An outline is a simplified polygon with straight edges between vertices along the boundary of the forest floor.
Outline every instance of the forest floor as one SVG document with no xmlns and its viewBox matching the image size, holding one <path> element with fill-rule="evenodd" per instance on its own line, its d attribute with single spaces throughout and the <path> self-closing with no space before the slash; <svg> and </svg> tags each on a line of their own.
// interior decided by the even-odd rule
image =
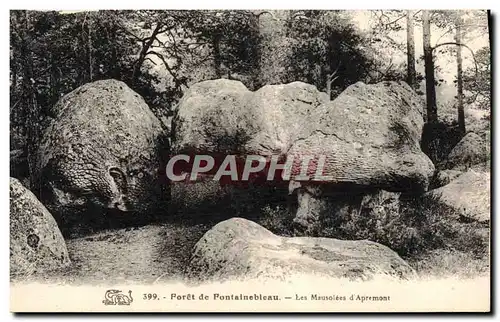
<svg viewBox="0 0 500 322">
<path fill-rule="evenodd" d="M 72 263 L 68 268 L 45 277 L 46 282 L 70 284 L 100 284 L 133 283 L 150 284 L 160 279 L 166 278 L 173 279 L 181 279 L 183 270 L 189 259 L 193 247 L 196 243 L 210 227 L 204 225 L 184 226 L 180 224 L 163 224 L 161 225 L 151 225 L 135 228 L 126 228 L 104 231 L 87 236 L 70 239 L 66 240 L 68 250 Z"/>
<path fill-rule="evenodd" d="M 152 284 L 161 281 L 181 281 L 183 277 L 183 269 L 188 263 L 194 245 L 212 225 L 206 223 L 195 225 L 187 225 L 183 223 L 169 223 L 167 224 L 151 225 L 135 228 L 126 228 L 104 231 L 87 236 L 67 240 L 67 246 L 72 263 L 68 268 L 43 277 L 44 282 L 77 285 L 110 285 L 124 283 Z M 417 272 L 420 278 L 474 278 L 480 276 L 489 276 L 489 258 L 476 257 L 470 253 L 446 250 L 435 250 L 414 258 L 405 258 L 408 262 Z"/>
</svg>

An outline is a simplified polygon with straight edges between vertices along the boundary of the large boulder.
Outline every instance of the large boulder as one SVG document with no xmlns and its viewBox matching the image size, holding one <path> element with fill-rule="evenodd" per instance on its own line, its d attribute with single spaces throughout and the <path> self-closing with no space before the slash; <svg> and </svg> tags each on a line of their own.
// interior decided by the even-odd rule
<svg viewBox="0 0 500 322">
<path fill-rule="evenodd" d="M 98 217 L 107 212 L 139 214 L 142 216 L 152 211 L 163 197 L 159 174 L 159 170 L 163 168 L 162 151 L 164 141 L 161 123 L 153 114 L 142 98 L 124 83 L 116 80 L 102 80 L 83 85 L 65 96 L 53 107 L 52 111 L 54 116 L 43 135 L 36 159 L 36 168 L 33 172 L 37 179 L 34 190 L 40 193 L 39 198 L 64 225 L 73 225 L 73 220 L 77 221 L 77 225 L 84 221 L 84 213 Z"/>
<path fill-rule="evenodd" d="M 490 207 L 491 201 L 490 182 L 491 172 L 478 172 L 473 170 L 469 170 L 456 178 L 446 185 L 437 189 L 432 190 L 425 194 L 423 198 L 436 202 L 451 209 L 450 213 L 456 216 L 456 219 L 462 219 L 468 221 L 474 221 L 486 223 L 490 221 L 491 210 Z"/>
<path fill-rule="evenodd" d="M 435 169 L 433 163 L 420 149 L 420 140 L 424 123 L 422 115 L 423 103 L 413 90 L 406 83 L 386 82 L 370 85 L 359 82 L 349 87 L 334 100 L 317 108 L 312 117 L 314 123 L 304 123 L 296 140 L 286 155 L 300 161 L 309 156 L 316 161 L 310 163 L 307 174 L 312 175 L 318 172 L 324 176 L 315 181 L 302 180 L 298 186 L 299 207 L 297 213 L 298 223 L 310 222 L 310 216 L 333 215 L 331 208 L 325 204 L 329 195 L 334 199 L 338 199 L 337 195 L 346 191 L 359 195 L 379 189 L 395 192 L 420 193 L 426 191 Z M 292 171 L 292 180 L 297 180 L 300 170 L 300 163 L 295 162 Z M 324 163 L 321 167 L 320 157 L 324 157 Z"/>
<path fill-rule="evenodd" d="M 56 222 L 49 212 L 35 196 L 32 192 L 25 188 L 18 179 L 10 178 L 10 274 L 11 278 L 15 279 L 19 278 L 23 279 L 35 274 L 46 272 L 50 270 L 66 267 L 70 262 L 66 245 Z"/>
<path fill-rule="evenodd" d="M 323 175 L 332 177 L 331 183 L 345 183 L 362 186 L 374 186 L 391 191 L 426 190 L 435 167 L 430 160 L 420 149 L 420 141 L 424 122 L 421 113 L 423 106 L 421 100 L 406 83 L 386 82 L 370 85 L 359 82 L 349 87 L 334 100 L 317 108 L 313 114 L 314 123 L 303 123 L 299 136 L 290 149 L 287 155 L 300 159 L 306 156 L 326 156 L 326 162 L 323 168 Z"/>
<path fill-rule="evenodd" d="M 185 152 L 193 152 L 237 154 L 255 154 L 265 156 L 279 154 L 287 150 L 295 139 L 295 135 L 304 122 L 308 122 L 312 111 L 327 100 L 326 94 L 320 92 L 312 85 L 300 82 L 281 85 L 267 85 L 254 92 L 249 91 L 241 82 L 227 79 L 220 79 L 200 82 L 192 86 L 185 94 L 177 106 L 176 115 L 173 121 L 173 135 L 172 150 L 178 153 Z"/>
<path fill-rule="evenodd" d="M 172 126 L 172 154 L 207 154 L 215 156 L 216 164 L 213 169 L 217 169 L 225 155 L 259 155 L 268 158 L 274 155 L 284 155 L 296 138 L 299 129 L 303 123 L 312 122 L 310 118 L 314 110 L 328 100 L 327 95 L 317 90 L 315 86 L 300 82 L 278 85 L 267 85 L 255 91 L 250 91 L 239 81 L 223 79 L 200 82 L 190 87 L 177 106 Z M 220 189 L 220 193 L 206 195 L 203 183 L 193 183 L 177 182 L 172 184 L 172 190 L 191 190 L 190 195 L 202 195 L 211 200 L 219 200 L 222 194 L 235 200 L 229 193 L 241 188 Z M 240 203 L 250 205 L 255 204 L 255 200 L 246 196 Z M 177 204 L 183 204 L 187 200 L 171 200 Z M 279 188 L 286 192 L 286 185 L 281 184 Z M 243 164 L 244 159 L 238 159 L 238 163 Z M 263 187 L 263 194 L 268 189 Z M 186 184 L 191 185 L 185 189 Z"/>
<path fill-rule="evenodd" d="M 454 147 L 447 157 L 445 166 L 447 169 L 451 169 L 464 171 L 477 165 L 486 163 L 489 159 L 489 149 L 487 144 L 477 133 L 470 132 L 464 136 L 460 142 Z"/>
<path fill-rule="evenodd" d="M 309 274 L 334 278 L 342 278 L 368 280 L 378 275 L 397 278 L 411 278 L 414 274 L 413 269 L 393 251 L 383 245 L 365 240 L 349 241 L 325 238 L 299 237 L 281 237 L 274 234 L 252 221 L 240 218 L 233 218 L 217 224 L 202 237 L 195 246 L 187 271 L 188 278 L 198 280 L 217 280 L 215 281 L 242 279 L 269 278 L 285 279 L 290 276 Z"/>
</svg>

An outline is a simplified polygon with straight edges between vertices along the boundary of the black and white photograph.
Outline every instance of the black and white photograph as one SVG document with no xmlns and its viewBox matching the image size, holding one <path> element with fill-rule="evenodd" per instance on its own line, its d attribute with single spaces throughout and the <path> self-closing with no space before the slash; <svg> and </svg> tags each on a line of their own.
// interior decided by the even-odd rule
<svg viewBox="0 0 500 322">
<path fill-rule="evenodd" d="M 491 51 L 492 15 L 489 10 L 249 10 L 212 9 L 204 10 L 9 10 L 10 75 L 9 80 L 10 184 L 10 310 L 14 312 L 490 312 L 491 122 Z"/>
</svg>

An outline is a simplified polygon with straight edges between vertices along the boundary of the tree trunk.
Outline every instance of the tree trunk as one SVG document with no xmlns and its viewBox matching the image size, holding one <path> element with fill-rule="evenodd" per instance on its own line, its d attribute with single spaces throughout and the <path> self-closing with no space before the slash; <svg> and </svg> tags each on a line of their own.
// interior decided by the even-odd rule
<svg viewBox="0 0 500 322">
<path fill-rule="evenodd" d="M 435 88 L 434 65 L 433 60 L 432 49 L 430 39 L 431 35 L 430 30 L 430 18 L 428 10 L 423 10 L 422 16 L 423 24 L 423 42 L 424 58 L 425 68 L 426 88 L 427 110 L 427 121 L 430 123 L 437 123 L 437 116 L 436 93 Z"/>
<path fill-rule="evenodd" d="M 40 112 L 37 100 L 36 85 L 35 81 L 33 53 L 31 49 L 32 41 L 31 27 L 32 29 L 31 18 L 28 11 L 23 11 L 18 18 L 23 21 L 24 25 L 23 27 L 19 21 L 17 29 L 22 33 L 19 34 L 20 52 L 21 61 L 23 62 L 22 71 L 23 75 L 22 86 L 24 93 L 28 99 L 23 117 L 25 118 L 24 131 L 26 135 L 26 150 L 28 157 L 28 163 L 30 174 L 30 182 L 33 182 L 33 176 L 36 165 L 36 153 L 38 145 L 38 140 L 40 136 Z"/>
<path fill-rule="evenodd" d="M 88 28 L 88 56 L 89 62 L 88 60 L 89 72 L 89 81 L 92 82 L 93 78 L 93 67 L 92 48 L 92 34 L 91 36 L 92 28 L 92 18 L 90 15 L 92 14 L 89 14 L 87 26 Z"/>
<path fill-rule="evenodd" d="M 135 84 L 138 80 L 140 74 L 140 70 L 145 60 L 149 50 L 156 38 L 160 32 L 162 25 L 160 22 L 158 22 L 150 37 L 143 39 L 143 45 L 140 52 L 139 57 L 135 63 L 133 69 L 132 73 L 131 78 L 132 83 Z"/>
<path fill-rule="evenodd" d="M 328 100 L 331 100 L 331 89 L 332 81 L 330 77 L 327 77 L 326 86 L 326 93 L 328 97 Z"/>
<path fill-rule="evenodd" d="M 261 14 L 258 10 L 258 12 L 250 14 L 251 23 L 256 31 L 257 35 L 257 41 L 252 47 L 252 55 L 253 59 L 252 64 L 252 89 L 256 90 L 262 86 L 263 74 L 261 68 L 262 64 L 261 63 L 263 46 L 263 36 L 265 31 L 261 24 L 260 18 Z"/>
<path fill-rule="evenodd" d="M 274 10 L 272 11 L 260 11 L 259 14 L 259 52 L 259 75 L 260 73 L 259 85 L 272 84 L 283 83 L 286 77 L 285 66 L 285 62 L 289 44 L 284 44 L 283 39 L 286 33 L 286 27 L 285 22 L 290 20 L 290 13 L 285 10 Z"/>
<path fill-rule="evenodd" d="M 459 129 L 463 136 L 466 132 L 465 123 L 464 109 L 463 98 L 463 89 L 462 56 L 462 45 L 461 47 L 462 40 L 461 29 L 462 21 L 461 17 L 460 12 L 457 12 L 456 23 L 456 35 L 455 39 L 457 44 L 456 49 L 457 73 L 457 101 L 458 121 Z"/>
<path fill-rule="evenodd" d="M 319 88 L 322 84 L 322 78 L 321 71 L 322 67 L 320 64 L 316 64 L 313 69 L 313 76 L 315 83 L 313 83 L 315 86 Z"/>
<path fill-rule="evenodd" d="M 120 77 L 119 66 L 117 56 L 118 58 L 117 51 L 117 42 L 118 44 L 116 27 L 114 24 L 111 31 L 110 41 L 113 45 L 111 51 L 111 64 L 110 62 L 111 68 L 111 77 L 117 79 L 121 78 Z"/>
<path fill-rule="evenodd" d="M 407 83 L 414 89 L 418 88 L 416 80 L 415 57 L 414 27 L 413 18 L 412 13 L 409 9 L 406 14 L 407 26 Z"/>
<path fill-rule="evenodd" d="M 222 77 L 221 68 L 222 61 L 220 49 L 220 44 L 221 36 L 217 33 L 213 38 L 212 43 L 213 48 L 214 64 L 214 68 L 217 79 Z"/>
</svg>

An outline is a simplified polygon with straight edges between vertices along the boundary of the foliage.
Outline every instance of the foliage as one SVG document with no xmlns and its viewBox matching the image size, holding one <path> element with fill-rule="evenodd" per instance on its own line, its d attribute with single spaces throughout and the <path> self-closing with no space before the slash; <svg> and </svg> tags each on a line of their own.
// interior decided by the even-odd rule
<svg viewBox="0 0 500 322">
<path fill-rule="evenodd" d="M 490 69 L 490 54 L 489 45 L 474 51 L 466 44 L 474 42 L 477 38 L 488 34 L 488 29 L 487 14 L 481 10 L 460 11 L 454 10 L 437 10 L 433 12 L 433 23 L 444 31 L 437 38 L 435 49 L 435 54 L 444 55 L 455 55 L 456 49 L 455 42 L 448 42 L 444 40 L 456 32 L 457 26 L 457 14 L 461 18 L 459 24 L 463 46 L 462 50 L 469 61 L 468 67 L 463 70 L 464 101 L 470 105 L 474 105 L 482 109 L 489 109 L 491 92 L 490 85 L 490 80 L 491 76 Z M 441 69 L 437 65 L 436 69 Z M 457 80 L 453 81 L 456 85 Z"/>
<path fill-rule="evenodd" d="M 363 48 L 365 39 L 352 23 L 344 12 L 336 11 L 325 11 L 304 10 L 295 13 L 288 18 L 287 25 L 287 35 L 291 41 L 291 56 L 287 67 L 289 78 L 285 82 L 298 80 L 316 85 L 320 90 L 324 90 L 326 86 L 327 75 L 337 70 L 337 74 L 341 76 L 334 84 L 340 91 L 360 80 L 367 80 L 373 66 L 373 59 Z"/>
<path fill-rule="evenodd" d="M 124 81 L 133 89 L 143 96 L 158 117 L 170 116 L 171 109 L 189 84 L 204 79 L 192 79 L 193 71 L 204 60 L 213 58 L 214 54 L 209 42 L 221 35 L 219 64 L 233 71 L 247 74 L 256 73 L 254 48 L 258 38 L 252 36 L 256 33 L 251 15 L 244 12 L 215 12 L 191 11 L 96 11 L 67 14 L 53 11 L 42 12 L 34 11 L 12 11 L 10 17 L 11 27 L 10 62 L 11 66 L 10 85 L 12 132 L 14 136 L 11 141 L 17 143 L 25 141 L 34 148 L 47 119 L 51 117 L 51 107 L 64 95 L 87 82 L 103 79 L 112 78 Z M 209 54 L 200 55 L 203 50 Z M 247 17 L 245 24 L 242 15 Z M 210 78 L 222 77 L 216 75 Z"/>
<path fill-rule="evenodd" d="M 12 11 L 11 16 L 10 72 L 11 118 L 12 129 L 29 138 L 28 144 L 34 144 L 43 128 L 42 124 L 51 114 L 51 108 L 64 94 L 89 81 L 108 78 L 125 79 L 128 73 L 132 54 L 137 48 L 136 42 L 125 35 L 120 15 L 116 12 L 91 12 L 68 15 L 51 12 Z"/>
<path fill-rule="evenodd" d="M 135 42 L 123 36 L 123 28 L 116 13 L 110 12 L 64 15 L 53 12 L 27 12 L 13 11 L 11 17 L 11 92 L 14 96 L 21 88 L 21 83 L 26 76 L 23 70 L 29 67 L 33 69 L 32 82 L 37 98 L 37 102 L 44 107 L 52 106 L 63 95 L 75 88 L 89 81 L 105 78 L 124 78 L 127 72 L 127 65 L 136 47 Z M 32 58 L 32 66 L 24 66 L 28 63 L 22 59 L 29 53 L 20 51 L 28 51 Z M 28 39 L 22 38 L 26 35 Z"/>
<path fill-rule="evenodd" d="M 251 11 L 234 11 L 228 10 L 220 11 L 205 11 L 196 15 L 196 19 L 191 19 L 188 26 L 192 31 L 198 43 L 204 43 L 209 46 L 214 57 L 214 68 L 216 72 L 216 77 L 221 78 L 224 74 L 229 75 L 233 73 L 251 76 L 258 75 L 258 63 L 259 33 L 256 16 Z"/>
<path fill-rule="evenodd" d="M 241 80 L 249 89 L 256 89 L 272 80 L 280 83 L 301 80 L 316 84 L 321 90 L 325 88 L 325 75 L 340 62 L 338 86 L 343 88 L 371 73 L 375 67 L 361 47 L 363 40 L 346 15 L 339 12 L 319 11 L 297 11 L 294 16 L 281 13 L 282 23 L 266 27 L 263 17 L 280 13 L 244 10 L 221 10 L 199 11 L 177 10 L 141 10 L 136 11 L 94 11 L 65 14 L 54 11 L 12 11 L 10 16 L 11 28 L 10 60 L 11 64 L 11 114 L 13 142 L 29 142 L 34 148 L 46 121 L 51 115 L 51 107 L 64 95 L 87 82 L 109 78 L 122 80 L 144 97 L 154 113 L 165 121 L 172 113 L 172 108 L 191 84 L 204 80 L 224 77 Z M 261 68 L 277 57 L 273 52 L 288 54 L 280 56 L 273 68 Z M 284 36 L 287 41 L 275 43 L 274 35 Z M 296 14 L 303 14 L 310 20 L 306 23 Z M 315 66 L 320 66 L 320 74 L 315 74 Z M 276 47 L 286 46 L 291 50 L 282 50 Z"/>
<path fill-rule="evenodd" d="M 471 104 L 475 103 L 477 107 L 481 109 L 490 110 L 491 106 L 491 66 L 490 51 L 489 47 L 483 47 L 475 53 L 478 70 L 477 77 L 474 67 L 469 68 L 464 71 L 464 89 L 468 92 L 466 100 Z"/>
<path fill-rule="evenodd" d="M 295 236 L 295 234 L 292 223 L 293 219 L 291 212 L 282 205 L 267 205 L 262 208 L 262 215 L 257 219 L 257 223 L 274 233 L 281 236 L 291 237 Z"/>
<path fill-rule="evenodd" d="M 321 231 L 315 233 L 315 236 L 351 240 L 357 240 L 366 239 L 386 245 L 404 258 L 416 258 L 437 249 L 455 251 L 466 252 L 478 257 L 484 257 L 488 250 L 488 242 L 484 235 L 484 227 L 476 223 L 461 223 L 457 221 L 452 209 L 431 198 L 419 199 L 404 199 L 396 194 L 380 191 L 379 193 L 365 196 L 358 211 L 341 211 L 323 219 Z M 288 236 L 296 235 L 290 213 L 282 207 L 268 207 L 264 208 L 259 223 L 276 234 Z"/>
<path fill-rule="evenodd" d="M 377 55 L 386 56 L 390 58 L 380 62 L 381 65 L 384 66 L 386 71 L 384 77 L 390 80 L 397 79 L 404 79 L 408 81 L 409 74 L 408 60 L 412 58 L 415 63 L 415 53 L 408 52 L 408 46 L 412 45 L 415 50 L 415 38 L 408 38 L 407 14 L 411 15 L 411 21 L 410 26 L 415 30 L 415 19 L 418 15 L 420 11 L 394 10 L 374 10 L 370 12 L 373 21 L 372 26 L 368 33 L 368 38 L 370 41 L 370 47 L 376 50 Z M 412 81 L 423 80 L 423 75 L 414 70 L 415 66 L 413 64 L 412 76 Z M 399 62 L 394 58 L 402 54 L 407 58 L 403 61 Z M 414 82 L 413 86 L 418 90 L 419 84 Z M 406 39 L 406 44 L 397 39 L 402 38 Z"/>
<path fill-rule="evenodd" d="M 463 251 L 445 250 L 442 249 L 419 255 L 413 258 L 407 259 L 409 265 L 413 267 L 419 275 L 428 278 L 436 277 L 440 278 L 452 276 L 461 279 L 472 279 L 482 275 L 483 276 L 490 274 L 490 264 L 488 256 L 477 256 L 470 252 Z"/>
</svg>

